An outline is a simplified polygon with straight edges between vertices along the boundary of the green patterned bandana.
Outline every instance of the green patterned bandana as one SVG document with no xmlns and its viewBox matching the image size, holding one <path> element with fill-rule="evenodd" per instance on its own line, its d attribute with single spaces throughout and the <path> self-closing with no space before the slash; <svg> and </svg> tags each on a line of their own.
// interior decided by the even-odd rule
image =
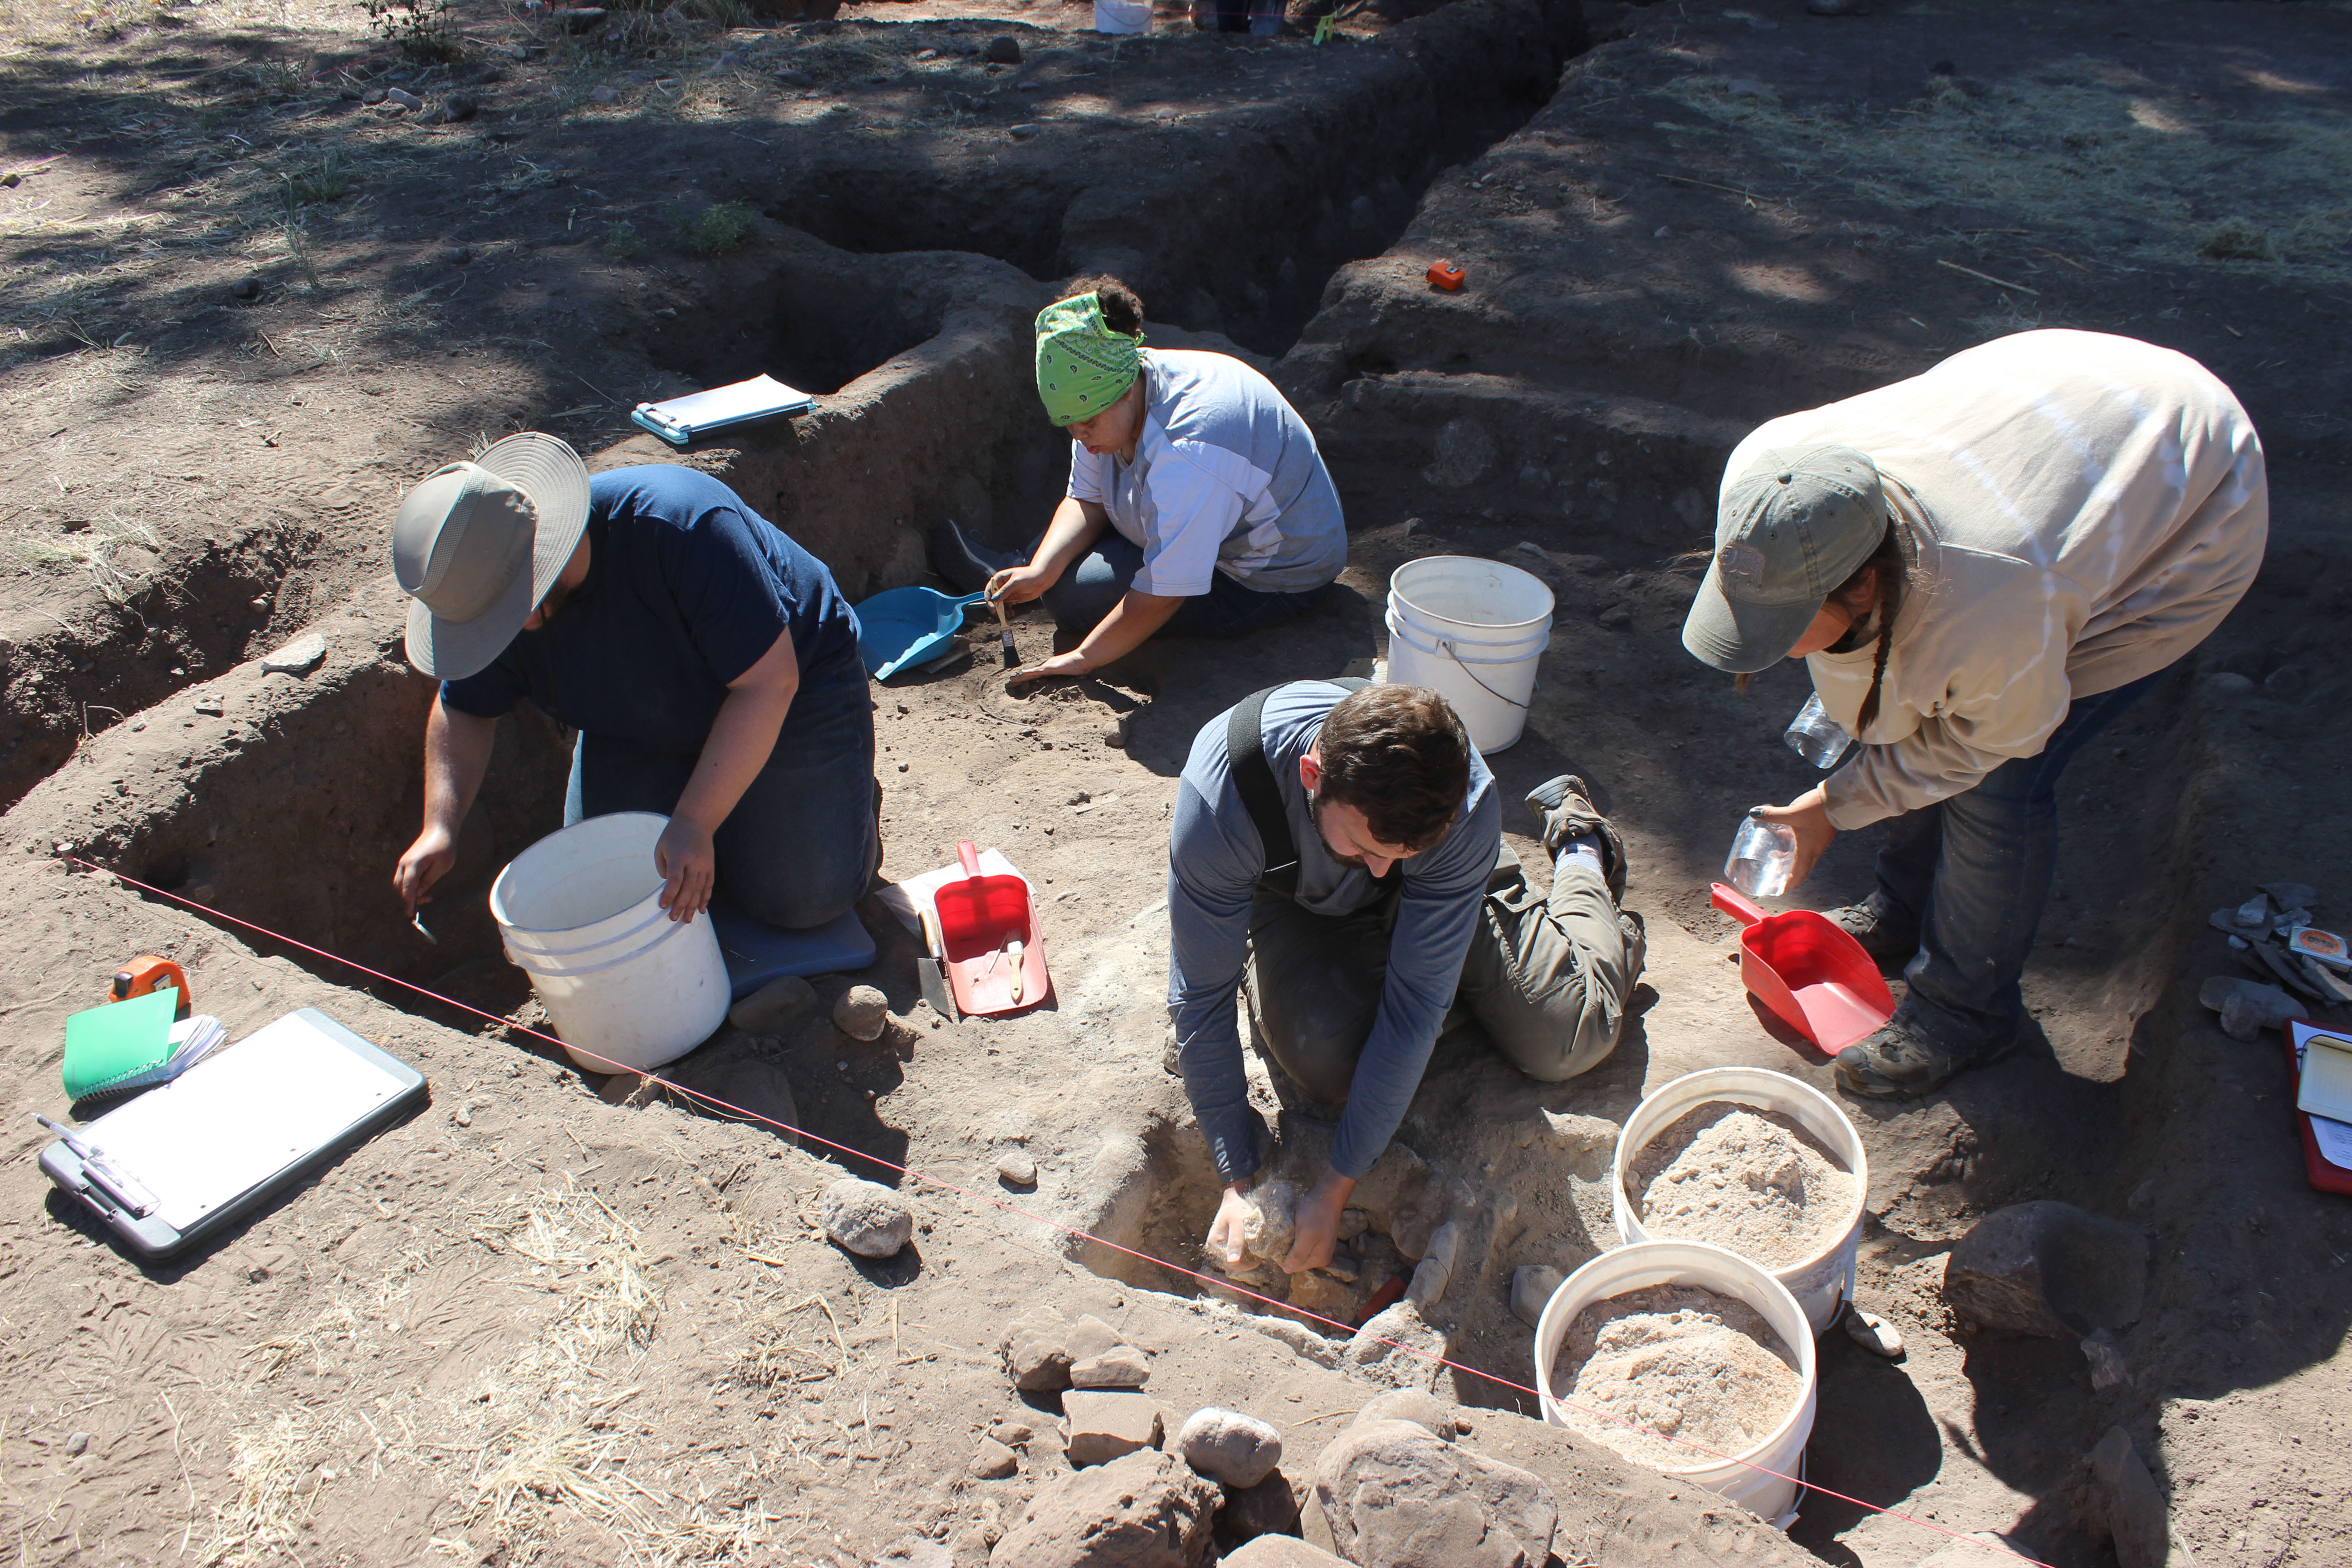
<svg viewBox="0 0 2352 1568">
<path fill-rule="evenodd" d="M 1097 294 L 1089 293 L 1048 305 L 1036 318 L 1036 375 L 1039 393 L 1051 422 L 1066 426 L 1097 416 L 1128 390 L 1139 373 L 1142 336 L 1119 333 L 1107 327 Z"/>
</svg>

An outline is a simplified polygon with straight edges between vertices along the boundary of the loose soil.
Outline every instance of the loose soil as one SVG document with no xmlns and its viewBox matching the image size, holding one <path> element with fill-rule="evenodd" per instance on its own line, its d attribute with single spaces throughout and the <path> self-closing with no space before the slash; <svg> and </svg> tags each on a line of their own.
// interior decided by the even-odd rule
<svg viewBox="0 0 2352 1568">
<path fill-rule="evenodd" d="M 1367 1392 L 1296 1325 L 1237 1312 L 1191 1277 L 1218 1188 L 1163 1053 L 1167 814 L 1193 733 L 1251 689 L 1378 660 L 1387 573 L 1442 551 L 1507 558 L 1544 574 L 1560 606 L 1523 740 L 1490 760 L 1507 796 L 1574 770 L 1624 832 L 1651 963 L 1619 1050 L 1571 1084 L 1521 1079 L 1471 1029 L 1439 1042 L 1399 1141 L 1474 1245 L 1430 1319 L 1451 1337 L 1470 1444 L 1548 1478 L 1596 1563 L 1826 1562 L 1909 1568 L 1942 1541 L 1870 1506 L 1998 1536 L 2060 1568 L 2107 1568 L 2112 1546 L 2083 1458 L 2111 1426 L 2129 1434 L 2207 1568 L 2307 1568 L 2352 1556 L 2350 1212 L 2305 1184 L 2281 1048 L 2227 1040 L 2194 993 L 2235 963 L 2203 917 L 2263 880 L 2311 880 L 2340 917 L 2352 839 L 2342 626 L 2352 589 L 2352 256 L 2332 205 L 2351 184 L 2352 20 L 2339 6 L 1994 1 L 1812 18 L 1793 0 L 1722 10 L 1479 0 L 1361 14 L 1340 43 L 1084 34 L 1085 5 L 934 0 L 725 30 L 683 8 L 577 37 L 488 9 L 453 12 L 468 57 L 429 72 L 371 38 L 352 11 L 223 4 L 13 12 L 0 121 L 0 886 L 10 1160 L 0 1188 L 0 1522 L 26 1563 L 772 1562 L 858 1568 L 911 1531 L 968 1567 L 1061 1464 L 1051 1402 L 1016 1399 L 992 1359 L 1003 1320 L 1042 1297 L 1120 1326 L 1171 1393 L 1275 1418 L 1297 1481 Z M 1535 1418 L 1532 1334 L 1507 1309 L 1515 1266 L 1575 1267 L 1614 1243 L 1606 1148 L 1576 1131 L 1696 1067 L 1743 1061 L 1831 1087 L 1827 1063 L 1749 1005 L 1706 886 L 1741 810 L 1812 781 L 1778 741 L 1803 678 L 1770 670 L 1744 700 L 1682 653 L 1675 552 L 1703 540 L 1725 453 L 1754 421 L 1916 372 L 1959 347 L 2033 323 L 2126 331 L 2194 353 L 2231 383 L 2262 427 L 2275 491 L 2270 558 L 2239 612 L 2067 775 L 2058 883 L 2024 981 L 2033 1022 L 2019 1052 L 1918 1102 L 1849 1104 L 1873 1173 L 1856 1291 L 1909 1345 L 1894 1364 L 1828 1338 L 1807 1476 L 1854 1502 L 1812 1493 L 1788 1539 Z M 1141 282 L 1158 342 L 1233 349 L 1268 367 L 1313 426 L 1349 511 L 1351 565 L 1316 614 L 1237 644 L 1157 643 L 1086 679 L 1009 693 L 989 650 L 877 691 L 887 875 L 948 864 L 961 837 L 1002 847 L 1037 884 L 1054 997 L 1023 1016 L 949 1022 L 917 1000 L 911 939 L 870 905 L 878 958 L 767 1047 L 798 1100 L 804 1148 L 579 1076 L 549 1044 L 487 915 L 490 875 L 559 818 L 565 736 L 518 715 L 421 940 L 389 895 L 389 868 L 417 822 L 416 729 L 431 689 L 404 666 L 382 527 L 403 484 L 509 428 L 553 430 L 604 467 L 680 460 L 719 475 L 825 560 L 854 597 L 923 578 L 922 530 L 953 515 L 1003 544 L 1032 534 L 1059 489 L 1066 447 L 1034 416 L 1025 323 L 1061 278 L 1104 266 Z M 46 1189 L 27 1110 L 56 1113 L 62 1022 L 131 952 L 169 952 L 234 1036 L 315 1005 L 427 1071 L 433 1105 L 289 1191 L 214 1249 L 142 1269 Z M 2126 1378 L 2098 1390 L 2076 1345 L 1967 1331 L 1939 1304 L 1943 1256 L 1990 1208 L 2060 1197 L 2155 1232 L 2147 1314 L 2119 1338 Z M 812 416 L 677 453 L 625 424 L 634 403 L 755 367 L 829 387 Z M 922 1210 L 909 1251 L 874 1266 L 814 1237 L 814 1196 L 842 1171 L 897 1184 Z M 1843 836 L 1798 901 L 1833 906 L 1866 889 L 1874 835 Z M 384 86 L 482 100 L 472 120 L 423 127 L 360 100 Z M 843 1037 L 824 1012 L 854 978 L 883 989 L 894 1021 L 878 1042 Z M 977 1434 L 1003 1419 L 1042 1434 L 1004 1480 L 967 1474 Z M 310 676 L 263 675 L 255 657 L 310 628 L 330 650 Z M 1329 1133 L 1286 1115 L 1261 1074 L 1252 1099 L 1303 1165 Z M 484 1010 L 487 1020 L 232 922 L 244 919 Z M 1381 1228 L 1400 1254 L 1438 1217 L 1402 1202 Z M 74 869 L 57 845 L 201 907 Z M 1034 1192 L 995 1175 L 1014 1150 L 1037 1164 Z M 1440 258 L 1469 273 L 1458 296 L 1422 281 Z M 1056 641 L 1034 615 L 1014 626 L 1026 657 Z"/>
<path fill-rule="evenodd" d="M 1802 1391 L 1789 1349 L 1747 1302 L 1696 1287 L 1651 1285 L 1587 1306 L 1572 1321 L 1552 1370 L 1553 1384 L 1570 1424 L 1637 1462 L 1661 1468 L 1687 1469 L 1747 1451 L 1780 1426 Z"/>
<path fill-rule="evenodd" d="M 1826 1247 L 1848 1221 L 1854 1197 L 1854 1180 L 1808 1130 L 1784 1114 L 1715 1101 L 1697 1106 L 1664 1130 L 1636 1155 L 1628 1172 L 1628 1194 L 1636 1215 L 1652 1237 L 1682 1238 L 1723 1246 L 1769 1270 L 1793 1267 Z"/>
</svg>

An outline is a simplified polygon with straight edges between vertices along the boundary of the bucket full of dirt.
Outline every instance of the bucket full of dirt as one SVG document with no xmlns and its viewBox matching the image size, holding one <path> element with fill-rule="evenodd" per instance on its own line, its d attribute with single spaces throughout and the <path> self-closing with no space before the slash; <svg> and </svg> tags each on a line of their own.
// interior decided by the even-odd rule
<svg viewBox="0 0 2352 1568">
<path fill-rule="evenodd" d="M 646 1070 L 672 1061 L 709 1037 L 724 1020 L 731 996 L 723 957 L 708 913 L 688 923 L 671 921 L 657 900 L 663 879 L 655 867 L 654 847 L 668 819 L 657 814 L 628 812 L 588 818 L 540 840 L 505 867 L 493 885 L 489 901 L 509 961 L 525 970 L 567 1053 L 584 1073 L 604 1074 L 625 1068 Z"/>
<path fill-rule="evenodd" d="M 1797 1476 L 1817 1409 L 1816 1343 L 1805 1317 L 1785 1288 L 1758 1266 L 1719 1247 L 1684 1241 L 1653 1241 L 1621 1247 L 1587 1262 L 1557 1289 L 1538 1320 L 1534 1366 L 1547 1422 L 1604 1444 L 1631 1460 L 1706 1489 L 1786 1529 L 1796 1512 Z"/>
<path fill-rule="evenodd" d="M 1721 1246 L 1766 1268 L 1794 1297 L 1817 1334 L 1831 1326 L 1851 1285 L 1868 1186 L 1866 1155 L 1855 1129 L 1838 1105 L 1798 1079 L 1766 1069 L 1732 1066 L 1703 1069 L 1665 1083 L 1639 1104 L 1619 1135 L 1612 1170 L 1612 1209 L 1620 1237 L 1628 1244 L 1671 1237 Z"/>
<path fill-rule="evenodd" d="M 1489 755 L 1516 742 L 1523 729 L 1541 654 L 1549 645 L 1555 595 L 1540 579 L 1514 566 L 1475 557 L 1433 556 L 1408 562 L 1392 573 L 1386 613 L 1389 638 L 1389 682 L 1433 689 L 1448 700 L 1477 750 Z"/>
</svg>

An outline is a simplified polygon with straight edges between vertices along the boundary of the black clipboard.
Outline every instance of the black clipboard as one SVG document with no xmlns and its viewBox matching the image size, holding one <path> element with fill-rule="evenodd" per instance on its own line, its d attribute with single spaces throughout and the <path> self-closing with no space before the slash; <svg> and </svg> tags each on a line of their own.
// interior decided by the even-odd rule
<svg viewBox="0 0 2352 1568">
<path fill-rule="evenodd" d="M 158 1258 L 184 1249 L 231 1226 L 330 1154 L 399 1119 L 427 1093 L 425 1076 L 314 1008 L 287 1015 L 233 1046 L 223 1047 L 172 1082 L 149 1090 L 76 1131 L 76 1141 L 100 1157 L 95 1171 L 62 1139 L 43 1148 L 39 1164 L 54 1184 L 100 1217 L 118 1239 L 143 1258 Z"/>
</svg>

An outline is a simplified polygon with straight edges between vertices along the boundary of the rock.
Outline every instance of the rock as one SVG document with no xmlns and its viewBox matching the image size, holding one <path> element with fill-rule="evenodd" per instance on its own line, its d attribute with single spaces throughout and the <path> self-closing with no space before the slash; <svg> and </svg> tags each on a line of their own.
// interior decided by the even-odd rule
<svg viewBox="0 0 2352 1568">
<path fill-rule="evenodd" d="M 785 976 L 768 983 L 751 994 L 734 1004 L 727 1014 L 729 1022 L 747 1035 L 767 1037 L 782 1036 L 792 1019 L 816 1007 L 818 996 L 807 979 L 798 976 Z"/>
<path fill-rule="evenodd" d="M 2053 1200 L 2037 1200 L 2000 1209 L 1977 1223 L 1954 1247 L 1947 1261 L 1942 1288 L 1945 1300 L 1959 1316 L 1979 1326 L 2051 1337 L 2080 1338 L 2097 1328 L 2127 1329 L 2140 1316 L 2148 1262 L 2148 1238 L 2136 1227 Z"/>
<path fill-rule="evenodd" d="M 449 247 L 441 252 L 438 258 L 443 263 L 455 266 L 467 265 L 475 258 L 472 247 L 461 246 Z"/>
<path fill-rule="evenodd" d="M 1100 1465 L 1142 1449 L 1160 1447 L 1167 1414 L 1161 1404 L 1139 1393 L 1121 1391 L 1073 1391 L 1063 1397 L 1065 1451 L 1074 1469 Z"/>
<path fill-rule="evenodd" d="M 326 652 L 326 643 L 323 636 L 315 633 L 295 639 L 263 658 L 262 667 L 265 673 L 280 672 L 299 676 L 308 674 L 323 661 Z"/>
<path fill-rule="evenodd" d="M 1412 1421 L 1381 1421 L 1352 1426 L 1325 1448 L 1316 1466 L 1310 1505 L 1302 1518 L 1307 1540 L 1355 1563 L 1396 1568 L 1526 1568 L 1547 1562 L 1559 1522 L 1549 1489 L 1536 1475 L 1440 1440 Z"/>
<path fill-rule="evenodd" d="M 1513 1313 L 1531 1328 L 1538 1325 L 1543 1310 L 1565 1277 L 1560 1269 L 1549 1265 L 1522 1265 L 1514 1270 L 1511 1289 L 1510 1303 Z"/>
<path fill-rule="evenodd" d="M 2263 1029 L 2282 1029 L 2286 1020 L 2302 1016 L 2305 1006 L 2282 988 L 2235 976 L 2212 976 L 2203 982 L 2199 992 L 2200 1004 L 2219 1013 L 2221 1029 L 2232 1038 L 2246 1041 L 2256 1039 Z"/>
<path fill-rule="evenodd" d="M 1001 1156 L 996 1167 L 1000 1179 L 1007 1185 L 1024 1190 L 1034 1186 L 1038 1178 L 1038 1170 L 1034 1159 L 1021 1150 L 1011 1150 Z"/>
<path fill-rule="evenodd" d="M 1902 1356 L 1905 1348 L 1902 1335 L 1892 1324 L 1877 1315 L 1864 1311 L 1849 1302 L 1842 1320 L 1843 1331 L 1848 1339 L 1870 1352 L 1891 1360 Z"/>
<path fill-rule="evenodd" d="M 1243 1313 L 1234 1320 L 1238 1324 L 1276 1339 L 1301 1357 L 1327 1369 L 1338 1367 L 1340 1362 L 1340 1349 L 1320 1334 L 1290 1319 L 1268 1315 Z"/>
<path fill-rule="evenodd" d="M 1220 1558 L 1221 1568 L 1347 1568 L 1346 1561 L 1296 1537 L 1277 1532 L 1264 1532 L 1250 1540 L 1235 1552 Z"/>
<path fill-rule="evenodd" d="M 1620 604 L 1604 608 L 1596 617 L 1598 624 L 1603 626 L 1614 628 L 1629 625 L 1633 617 L 1633 611 L 1630 605 Z"/>
<path fill-rule="evenodd" d="M 1081 1390 L 1113 1389 L 1136 1389 L 1144 1386 L 1150 1375 L 1146 1353 L 1130 1345 L 1120 1344 L 1072 1362 L 1069 1376 L 1072 1387 Z"/>
<path fill-rule="evenodd" d="M 940 1542 L 916 1536 L 907 1536 L 893 1543 L 873 1561 L 869 1568 L 955 1568 L 953 1552 Z"/>
<path fill-rule="evenodd" d="M 1039 1308 L 1019 1317 L 1009 1326 L 1000 1352 L 1017 1390 L 1027 1392 L 1051 1392 L 1069 1386 L 1071 1358 L 1063 1342 L 1070 1326 L 1050 1309 Z"/>
<path fill-rule="evenodd" d="M 473 119 L 479 110 L 479 100 L 468 94 L 452 93 L 444 100 L 442 110 L 449 121 L 460 122 Z"/>
<path fill-rule="evenodd" d="M 65 1452 L 68 1457 L 79 1457 L 87 1451 L 90 1443 L 90 1436 L 86 1432 L 77 1432 L 70 1435 L 65 1446 Z"/>
<path fill-rule="evenodd" d="M 1242 1226 L 1245 1256 L 1238 1270 L 1228 1267 L 1221 1257 L 1212 1259 L 1228 1273 L 1244 1272 L 1261 1266 L 1278 1267 L 1289 1253 L 1295 1238 L 1295 1212 L 1297 1201 L 1296 1189 L 1277 1177 L 1254 1185 L 1244 1200 L 1247 1211 Z"/>
<path fill-rule="evenodd" d="M 2089 1457 L 2093 1508 L 2111 1535 L 2117 1568 L 2189 1568 L 2194 1563 L 2184 1543 L 2175 1552 L 2166 1499 L 2123 1427 L 2111 1426 Z"/>
<path fill-rule="evenodd" d="M 830 1184 L 823 1196 L 821 1219 L 827 1237 L 848 1251 L 867 1258 L 882 1258 L 895 1256 L 911 1237 L 913 1215 L 898 1194 L 877 1184 L 854 1178 L 845 1178 Z"/>
<path fill-rule="evenodd" d="M 2313 885 L 2287 882 L 2276 882 L 2263 885 L 2263 889 L 2282 910 L 2310 909 L 2321 904 L 2318 890 Z"/>
<path fill-rule="evenodd" d="M 589 91 L 586 95 L 588 101 L 599 104 L 609 104 L 617 101 L 621 95 L 619 90 L 608 85 L 599 85 Z"/>
<path fill-rule="evenodd" d="M 422 110 L 425 100 L 403 89 L 394 88 L 386 89 L 384 101 L 410 110 Z"/>
<path fill-rule="evenodd" d="M 2119 1337 L 2113 1330 L 2101 1329 L 2084 1338 L 2080 1347 L 2089 1364 L 2091 1381 L 2095 1391 L 2105 1392 L 2123 1385 L 2129 1381 L 2129 1372 L 2121 1350 Z"/>
<path fill-rule="evenodd" d="M 1287 1306 L 1342 1330 L 1351 1330 L 1361 1316 L 1366 1300 L 1362 1291 L 1318 1271 L 1307 1271 L 1290 1278 Z"/>
<path fill-rule="evenodd" d="M 814 86 L 815 78 L 807 71 L 796 68 L 786 68 L 775 72 L 775 79 L 780 85 L 794 88 L 807 88 Z"/>
<path fill-rule="evenodd" d="M 213 717 L 225 717 L 225 706 L 220 699 L 207 696 L 196 699 L 192 705 L 198 714 Z"/>
<path fill-rule="evenodd" d="M 1300 1510 L 1297 1495 L 1288 1478 L 1277 1467 L 1255 1487 L 1237 1490 L 1229 1489 L 1215 1522 L 1222 1540 L 1246 1542 L 1262 1536 L 1296 1537 L 1299 1527 Z"/>
<path fill-rule="evenodd" d="M 834 1023 L 846 1035 L 862 1041 L 872 1041 L 881 1037 L 888 1018 L 887 999 L 881 991 L 870 985 L 853 985 L 835 1004 L 833 1009 Z"/>
<path fill-rule="evenodd" d="M 1073 1363 L 1102 1354 L 1125 1343 L 1118 1331 L 1097 1317 L 1089 1314 L 1082 1316 L 1064 1332 L 1063 1341 Z"/>
<path fill-rule="evenodd" d="M 1174 1447 L 1190 1467 L 1236 1491 L 1255 1488 L 1278 1466 L 1285 1449 L 1279 1429 L 1261 1418 L 1213 1405 L 1194 1412 L 1179 1430 Z"/>
<path fill-rule="evenodd" d="M 247 278 L 231 284 L 229 291 L 233 298 L 241 300 L 249 301 L 259 299 L 264 287 L 258 279 Z"/>
<path fill-rule="evenodd" d="M 1451 1408 L 1433 1394 L 1418 1388 L 1397 1388 L 1380 1394 L 1365 1404 L 1349 1423 L 1349 1428 L 1381 1421 L 1401 1420 L 1415 1423 L 1441 1439 L 1452 1441 L 1456 1432 L 1456 1422 Z"/>
<path fill-rule="evenodd" d="M 421 126 L 436 126 L 448 122 L 450 117 L 445 108 L 436 107 L 426 110 L 418 116 L 415 123 Z"/>
<path fill-rule="evenodd" d="M 388 90 L 380 87 L 366 89 L 362 92 L 360 100 L 362 105 L 371 107 L 379 105 L 385 101 Z"/>
<path fill-rule="evenodd" d="M 756 1124 L 797 1147 L 799 1141 L 796 1101 L 784 1064 L 772 1045 L 726 1026 L 709 1041 L 668 1067 L 664 1074 L 676 1088 L 669 1100 L 685 1109 L 711 1119 Z"/>
<path fill-rule="evenodd" d="M 1449 1286 L 1461 1247 L 1463 1228 L 1460 1220 L 1449 1220 L 1433 1233 L 1407 1289 L 1404 1299 L 1425 1310 L 1443 1299 Z"/>
<path fill-rule="evenodd" d="M 714 63 L 712 69 L 717 72 L 730 72 L 740 69 L 743 64 L 742 56 L 732 50 L 723 51 Z"/>
<path fill-rule="evenodd" d="M 1400 1301 L 1367 1320 L 1341 1352 L 1343 1361 L 1361 1371 L 1370 1381 L 1389 1386 L 1432 1390 L 1444 1369 L 1443 1360 L 1450 1349 L 1444 1334 L 1422 1318 L 1419 1308 L 1410 1301 Z"/>
<path fill-rule="evenodd" d="M 1336 1234 L 1338 1241 L 1343 1244 L 1352 1242 L 1369 1227 L 1370 1218 L 1368 1212 L 1362 1208 L 1349 1207 L 1342 1210 Z"/>
<path fill-rule="evenodd" d="M 1008 128 L 1010 136 L 1016 140 L 1027 140 L 1034 137 L 1039 133 L 1041 127 L 1034 122 L 1024 122 L 1012 125 Z"/>
<path fill-rule="evenodd" d="M 1197 1568 L 1205 1552 L 1221 1489 L 1165 1454 L 1147 1450 L 1057 1479 L 1041 1489 L 996 1544 L 988 1561 L 998 1568 Z"/>
<path fill-rule="evenodd" d="M 1017 65 L 1022 61 L 1022 51 L 1016 39 L 1010 36 L 1000 36 L 991 39 L 983 49 L 983 58 L 990 63 Z"/>
<path fill-rule="evenodd" d="M 1540 1111 L 1540 1132 L 1531 1131 L 1525 1142 L 1532 1142 L 1538 1134 L 1579 1166 L 1591 1165 L 1596 1167 L 1612 1156 L 1621 1130 L 1617 1124 L 1601 1118 L 1582 1115 Z"/>
<path fill-rule="evenodd" d="M 1018 1471 L 1018 1458 L 1011 1447 L 992 1437 L 983 1436 L 966 1468 L 972 1477 L 983 1479 L 1001 1479 L 1013 1476 Z"/>
<path fill-rule="evenodd" d="M 1441 427 L 1434 440 L 1434 461 L 1421 471 L 1424 481 L 1441 488 L 1460 489 L 1473 485 L 1489 470 L 1496 459 L 1499 451 L 1495 438 L 1482 425 L 1466 418 L 1455 418 Z"/>
</svg>

